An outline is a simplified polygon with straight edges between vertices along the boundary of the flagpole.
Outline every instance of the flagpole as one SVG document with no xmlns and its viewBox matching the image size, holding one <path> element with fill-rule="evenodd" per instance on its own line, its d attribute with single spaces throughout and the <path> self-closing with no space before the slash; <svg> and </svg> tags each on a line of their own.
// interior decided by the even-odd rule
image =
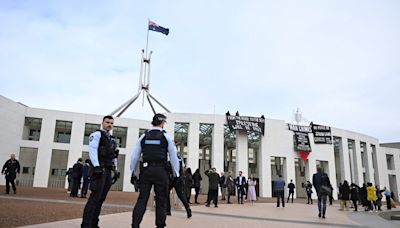
<svg viewBox="0 0 400 228">
<path fill-rule="evenodd" d="M 145 55 L 146 53 L 145 57 L 147 60 L 148 56 L 148 48 L 149 34 L 149 27 L 150 19 L 148 19 L 147 32 L 146 47 L 146 48 Z"/>
</svg>

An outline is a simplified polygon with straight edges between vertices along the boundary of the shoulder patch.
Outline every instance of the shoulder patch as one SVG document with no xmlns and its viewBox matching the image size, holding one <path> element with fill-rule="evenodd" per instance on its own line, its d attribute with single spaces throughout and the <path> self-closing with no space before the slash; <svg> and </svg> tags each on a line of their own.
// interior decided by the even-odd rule
<svg viewBox="0 0 400 228">
<path fill-rule="evenodd" d="M 90 143 L 93 139 L 95 137 L 92 135 L 90 135 L 89 140 Z"/>
</svg>

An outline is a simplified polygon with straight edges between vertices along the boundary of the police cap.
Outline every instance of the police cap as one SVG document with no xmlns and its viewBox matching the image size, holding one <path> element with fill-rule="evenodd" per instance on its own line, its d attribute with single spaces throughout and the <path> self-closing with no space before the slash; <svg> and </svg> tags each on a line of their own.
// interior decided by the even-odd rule
<svg viewBox="0 0 400 228">
<path fill-rule="evenodd" d="M 160 125 L 162 122 L 166 122 L 167 117 L 165 115 L 158 113 L 154 115 L 153 119 L 151 124 L 154 126 Z"/>
</svg>

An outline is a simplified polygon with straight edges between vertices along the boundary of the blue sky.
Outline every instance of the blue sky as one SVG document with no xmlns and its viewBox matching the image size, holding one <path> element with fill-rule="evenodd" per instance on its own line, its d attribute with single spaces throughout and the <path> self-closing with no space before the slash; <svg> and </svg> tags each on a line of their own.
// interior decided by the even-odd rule
<svg viewBox="0 0 400 228">
<path fill-rule="evenodd" d="M 163 26 L 170 28 L 170 33 L 167 37 L 160 33 L 150 32 L 149 49 L 153 50 L 151 76 L 151 93 L 173 112 L 222 114 L 229 110 L 234 113 L 237 109 L 242 115 L 259 116 L 263 113 L 266 117 L 291 121 L 293 112 L 298 106 L 306 119 L 314 122 L 363 133 L 377 137 L 382 142 L 400 141 L 400 123 L 399 119 L 400 85 L 400 1 L 337 0 L 323 1 L 243 1 L 213 0 L 191 1 L 31 1 L 3 0 L 0 4 L 0 94 L 33 107 L 99 114 L 108 114 L 136 93 L 140 67 L 140 50 L 145 47 L 147 23 L 148 18 Z M 123 117 L 145 119 L 151 119 L 150 108 L 140 100 Z"/>
</svg>

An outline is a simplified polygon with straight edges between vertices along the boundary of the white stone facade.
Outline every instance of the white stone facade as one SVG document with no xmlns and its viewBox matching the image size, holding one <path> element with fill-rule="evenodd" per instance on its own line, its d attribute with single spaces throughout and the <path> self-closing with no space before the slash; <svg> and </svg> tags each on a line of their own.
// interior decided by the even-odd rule
<svg viewBox="0 0 400 228">
<path fill-rule="evenodd" d="M 344 180 L 361 185 L 365 181 L 375 183 L 381 186 L 391 186 L 398 196 L 400 184 L 400 149 L 381 147 L 378 139 L 362 134 L 332 127 L 332 135 L 339 142 L 335 153 L 334 144 L 313 144 L 313 134 L 309 134 L 312 150 L 307 162 L 301 162 L 298 155 L 294 150 L 293 139 L 293 132 L 288 130 L 287 124 L 284 120 L 266 119 L 265 124 L 265 135 L 261 138 L 260 147 L 257 154 L 257 178 L 259 178 L 259 190 L 260 196 L 268 197 L 272 196 L 272 182 L 275 178 L 271 163 L 281 162 L 282 166 L 274 166 L 277 170 L 282 168 L 282 176 L 288 182 L 292 179 L 296 185 L 298 195 L 303 197 L 301 186 L 306 180 L 311 180 L 313 175 L 316 171 L 318 165 L 322 166 L 328 174 L 334 187 Z M 2 146 L 0 153 L 0 162 L 5 162 L 11 153 L 15 153 L 19 160 L 20 152 L 26 150 L 21 166 L 28 163 L 34 164 L 32 187 L 49 187 L 49 179 L 52 174 L 51 159 L 53 152 L 59 150 L 68 152 L 68 158 L 64 168 L 71 167 L 82 154 L 88 151 L 88 146 L 84 144 L 85 123 L 100 124 L 104 116 L 33 108 L 28 107 L 4 97 L 0 95 L 0 118 L 3 128 L 0 134 L 0 142 Z M 186 152 L 187 154 L 186 163 L 193 171 L 199 167 L 199 156 L 200 124 L 212 124 L 212 145 L 210 154 L 211 166 L 216 168 L 218 172 L 231 170 L 224 170 L 224 126 L 226 122 L 226 115 L 173 113 L 167 113 L 168 121 L 165 129 L 173 138 L 175 123 L 189 123 Z M 115 118 L 115 126 L 127 127 L 126 147 L 120 149 L 120 154 L 125 157 L 123 163 L 121 191 L 133 191 L 133 187 L 130 183 L 129 164 L 132 151 L 135 143 L 139 136 L 139 129 L 146 129 L 150 127 L 150 121 L 138 120 L 123 118 Z M 246 133 L 236 133 L 236 144 L 235 171 L 241 170 L 246 177 L 249 175 L 249 166 L 248 139 Z M 26 117 L 37 118 L 41 119 L 40 139 L 36 141 L 24 139 L 24 126 Z M 56 120 L 68 121 L 72 122 L 72 126 L 69 143 L 62 143 L 54 142 Z M 387 158 L 392 159 L 394 167 L 388 167 Z M 5 185 L 5 180 L 1 177 L 0 184 Z M 274 157 L 283 158 L 276 161 Z M 298 167 L 294 164 L 304 164 Z M 352 149 L 348 149 L 350 142 Z M 207 179 L 204 174 L 202 179 Z M 333 198 L 337 198 L 335 192 Z"/>
</svg>

